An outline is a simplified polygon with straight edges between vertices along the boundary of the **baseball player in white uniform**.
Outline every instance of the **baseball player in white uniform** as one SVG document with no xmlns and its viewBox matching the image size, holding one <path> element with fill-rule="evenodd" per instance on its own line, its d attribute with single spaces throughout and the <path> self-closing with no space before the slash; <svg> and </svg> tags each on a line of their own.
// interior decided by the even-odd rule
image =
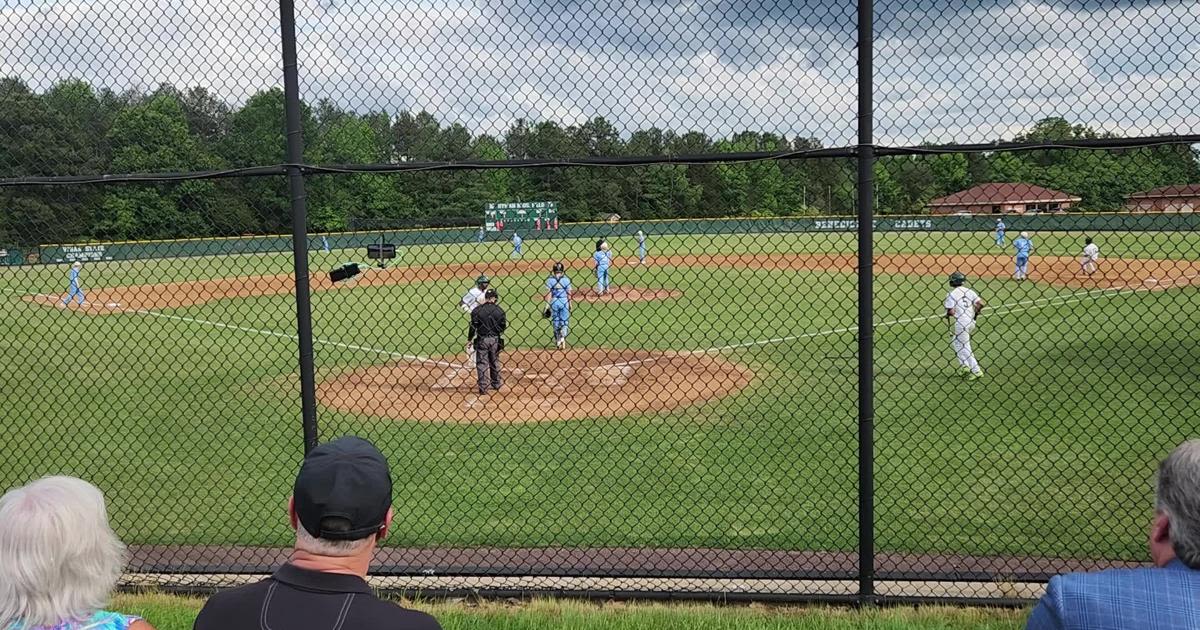
<svg viewBox="0 0 1200 630">
<path fill-rule="evenodd" d="M 485 275 L 481 275 L 476 279 L 475 286 L 468 291 L 461 299 L 460 307 L 467 316 L 469 324 L 471 314 L 477 307 L 485 302 L 485 295 L 490 283 L 490 279 Z M 468 343 L 466 347 L 467 353 L 467 360 L 466 365 L 471 366 L 475 366 L 475 349 L 473 343 Z"/>
<path fill-rule="evenodd" d="M 949 282 L 951 289 L 944 300 L 945 316 L 947 321 L 951 321 L 952 344 L 959 366 L 959 371 L 966 376 L 968 380 L 976 380 L 984 375 L 974 355 L 969 337 L 976 327 L 976 317 L 983 310 L 985 303 L 975 291 L 964 286 L 966 279 L 965 275 L 956 271 L 950 275 Z"/>
<path fill-rule="evenodd" d="M 1098 268 L 1098 262 L 1100 253 L 1098 246 L 1094 243 L 1092 238 L 1089 237 L 1085 239 L 1085 246 L 1080 260 L 1082 272 L 1089 275 L 1093 274 Z"/>
</svg>

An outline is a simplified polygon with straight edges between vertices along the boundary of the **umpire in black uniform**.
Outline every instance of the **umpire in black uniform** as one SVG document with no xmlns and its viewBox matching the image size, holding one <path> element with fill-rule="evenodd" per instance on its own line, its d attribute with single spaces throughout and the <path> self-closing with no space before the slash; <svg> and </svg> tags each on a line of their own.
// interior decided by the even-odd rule
<svg viewBox="0 0 1200 630">
<path fill-rule="evenodd" d="M 498 292 L 490 287 L 484 294 L 485 303 L 472 310 L 467 343 L 473 343 L 476 351 L 476 365 L 479 395 L 487 394 L 489 382 L 492 390 L 499 390 L 502 384 L 500 370 L 500 353 L 503 348 L 502 336 L 506 329 L 507 324 L 505 312 L 498 306 Z"/>
</svg>

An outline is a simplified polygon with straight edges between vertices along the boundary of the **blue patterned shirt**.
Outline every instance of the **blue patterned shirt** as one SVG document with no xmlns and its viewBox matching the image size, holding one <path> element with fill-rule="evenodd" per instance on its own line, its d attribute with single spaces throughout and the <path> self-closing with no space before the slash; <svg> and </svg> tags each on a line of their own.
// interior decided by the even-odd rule
<svg viewBox="0 0 1200 630">
<path fill-rule="evenodd" d="M 1028 620 L 1027 630 L 1194 630 L 1200 627 L 1200 570 L 1191 569 L 1181 561 L 1176 560 L 1162 568 L 1149 567 L 1063 575 L 1052 578 L 1045 593 Z"/>
</svg>

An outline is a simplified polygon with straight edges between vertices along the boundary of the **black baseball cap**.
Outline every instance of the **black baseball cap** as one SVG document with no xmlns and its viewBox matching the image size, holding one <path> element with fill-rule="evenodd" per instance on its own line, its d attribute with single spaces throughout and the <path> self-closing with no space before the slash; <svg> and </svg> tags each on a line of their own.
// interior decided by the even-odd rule
<svg viewBox="0 0 1200 630">
<path fill-rule="evenodd" d="M 490 288 L 485 291 L 485 299 L 491 299 L 498 298 L 498 290 Z"/>
<path fill-rule="evenodd" d="M 305 457 L 294 484 L 294 508 L 301 525 L 312 537 L 329 540 L 359 540 L 376 533 L 385 525 L 386 516 L 391 504 L 392 486 L 388 464 L 384 456 L 371 442 L 358 437 L 348 436 L 319 445 Z M 339 517 L 349 521 L 349 531 L 326 531 L 321 529 L 322 520 L 329 517 Z"/>
</svg>

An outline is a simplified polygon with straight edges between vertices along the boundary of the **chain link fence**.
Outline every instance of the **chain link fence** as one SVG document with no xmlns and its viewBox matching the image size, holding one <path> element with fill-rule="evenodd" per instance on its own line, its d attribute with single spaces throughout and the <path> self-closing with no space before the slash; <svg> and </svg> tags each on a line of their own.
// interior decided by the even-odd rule
<svg viewBox="0 0 1200 630">
<path fill-rule="evenodd" d="M 396 3 L 345 0 L 268 6 L 102 1 L 82 6 L 32 0 L 0 4 L 0 198 L 0 396 L 4 488 L 55 472 L 82 476 L 107 492 L 113 524 L 132 550 L 127 584 L 209 589 L 244 582 L 286 559 L 292 538 L 284 511 L 297 464 L 312 441 L 352 433 L 375 440 L 393 464 L 396 521 L 373 570 L 376 586 L 399 590 L 854 601 L 1027 600 L 1056 572 L 1143 563 L 1156 460 L 1197 430 L 1200 254 L 1200 117 L 1193 96 L 1200 14 L 1188 3 L 802 3 Z M 497 393 L 468 354 L 469 292 L 481 275 L 497 290 L 508 321 Z M 947 286 L 955 271 L 971 293 Z"/>
</svg>

